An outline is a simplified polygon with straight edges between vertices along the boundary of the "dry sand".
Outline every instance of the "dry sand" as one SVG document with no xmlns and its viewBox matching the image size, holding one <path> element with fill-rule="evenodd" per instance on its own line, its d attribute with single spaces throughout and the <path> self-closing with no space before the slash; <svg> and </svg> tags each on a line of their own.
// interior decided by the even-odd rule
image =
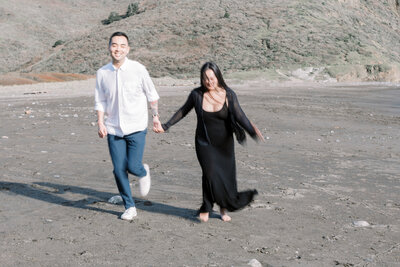
<svg viewBox="0 0 400 267">
<path fill-rule="evenodd" d="M 0 199 L 0 261 L 2 266 L 118 266 L 247 266 L 250 261 L 256 267 L 258 262 L 266 266 L 400 266 L 400 87 L 392 84 L 335 84 L 313 83 L 308 84 L 255 82 L 229 85 L 237 92 L 244 111 L 259 126 L 266 138 L 266 143 L 256 144 L 250 139 L 246 147 L 236 146 L 238 185 L 240 189 L 255 188 L 260 192 L 256 201 L 244 210 L 231 214 L 232 222 L 224 224 L 215 213 L 208 223 L 200 223 L 196 217 L 196 211 L 201 203 L 201 171 L 196 159 L 194 148 L 195 112 L 161 136 L 149 131 L 144 159 L 151 167 L 153 185 L 149 195 L 144 199 L 137 197 L 138 217 L 130 223 L 118 219 L 124 207 L 108 203 L 108 199 L 117 193 L 106 141 L 97 137 L 97 127 L 92 125 L 96 118 L 93 109 L 93 80 L 74 82 L 0 87 L 1 126 L 0 131 L 1 162 Z M 159 86 L 161 116 L 164 121 L 184 102 L 192 86 Z M 137 181 L 132 179 L 134 196 L 138 196 Z M 357 221 L 368 222 L 366 227 Z"/>
</svg>

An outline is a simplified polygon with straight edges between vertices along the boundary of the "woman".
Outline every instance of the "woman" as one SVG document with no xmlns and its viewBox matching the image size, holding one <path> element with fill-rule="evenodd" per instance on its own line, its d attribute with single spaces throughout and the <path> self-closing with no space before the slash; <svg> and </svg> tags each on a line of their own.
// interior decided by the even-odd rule
<svg viewBox="0 0 400 267">
<path fill-rule="evenodd" d="M 212 62 L 206 62 L 201 69 L 201 86 L 192 91 L 184 105 L 173 115 L 169 121 L 161 126 L 152 128 L 156 132 L 163 132 L 167 130 L 187 115 L 190 110 L 194 108 L 197 115 L 197 125 L 195 139 L 195 144 L 197 157 L 202 169 L 202 178 L 203 202 L 200 208 L 199 213 L 200 220 L 206 222 L 209 218 L 209 213 L 212 212 L 213 204 L 217 203 L 220 207 L 221 220 L 230 222 L 231 218 L 226 211 L 234 211 L 242 208 L 249 204 L 257 193 L 256 189 L 242 192 L 237 191 L 236 173 L 233 132 L 235 133 L 239 143 L 244 143 L 246 136 L 243 129 L 245 129 L 252 138 L 256 140 L 264 140 L 262 135 L 255 125 L 250 122 L 242 110 L 240 106 L 236 95 L 225 83 L 220 70 L 216 64 Z"/>
</svg>

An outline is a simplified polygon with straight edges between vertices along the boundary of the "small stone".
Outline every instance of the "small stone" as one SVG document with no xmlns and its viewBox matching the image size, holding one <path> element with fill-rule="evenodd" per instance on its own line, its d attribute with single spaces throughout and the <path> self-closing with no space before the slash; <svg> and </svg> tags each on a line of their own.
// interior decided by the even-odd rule
<svg viewBox="0 0 400 267">
<path fill-rule="evenodd" d="M 25 110 L 25 114 L 29 115 L 30 114 L 33 112 L 30 110 Z"/>
<path fill-rule="evenodd" d="M 60 178 L 60 175 L 54 175 L 54 178 Z"/>
<path fill-rule="evenodd" d="M 0 138 L 4 139 L 8 139 L 10 137 L 6 136 L 3 136 Z"/>
<path fill-rule="evenodd" d="M 371 225 L 366 221 L 353 221 L 353 226 L 358 227 L 367 227 Z"/>
<path fill-rule="evenodd" d="M 90 252 L 86 251 L 83 251 L 78 254 L 85 257 L 92 257 L 93 256 Z"/>
<path fill-rule="evenodd" d="M 79 117 L 78 114 L 74 114 L 73 117 L 78 118 Z"/>
<path fill-rule="evenodd" d="M 96 126 L 96 123 L 95 122 L 91 122 L 91 126 Z"/>
<path fill-rule="evenodd" d="M 262 267 L 262 265 L 257 259 L 253 259 L 249 261 L 248 264 L 249 266 L 254 267 Z"/>
<path fill-rule="evenodd" d="M 118 204 L 123 202 L 122 197 L 120 195 L 116 195 L 112 197 L 107 201 L 110 203 L 114 204 Z"/>
</svg>

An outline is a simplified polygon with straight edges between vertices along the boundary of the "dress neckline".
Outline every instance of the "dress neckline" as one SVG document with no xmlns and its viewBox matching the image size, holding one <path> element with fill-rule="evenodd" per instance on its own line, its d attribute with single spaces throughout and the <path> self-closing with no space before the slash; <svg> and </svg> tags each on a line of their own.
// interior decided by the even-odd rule
<svg viewBox="0 0 400 267">
<path fill-rule="evenodd" d="M 210 113 L 217 113 L 223 110 L 226 105 L 226 100 L 223 105 L 219 110 L 215 111 L 210 111 L 204 110 L 203 106 L 202 108 L 203 112 Z"/>
</svg>

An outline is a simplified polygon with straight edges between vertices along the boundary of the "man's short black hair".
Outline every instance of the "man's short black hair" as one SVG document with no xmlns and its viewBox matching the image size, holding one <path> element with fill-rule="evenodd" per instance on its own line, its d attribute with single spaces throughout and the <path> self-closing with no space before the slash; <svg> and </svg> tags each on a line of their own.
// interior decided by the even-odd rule
<svg viewBox="0 0 400 267">
<path fill-rule="evenodd" d="M 128 42 L 128 46 L 129 44 L 129 39 L 127 35 L 123 32 L 114 32 L 111 36 L 109 40 L 109 46 L 111 45 L 112 39 L 113 37 L 118 36 L 122 36 L 126 38 Z"/>
</svg>

